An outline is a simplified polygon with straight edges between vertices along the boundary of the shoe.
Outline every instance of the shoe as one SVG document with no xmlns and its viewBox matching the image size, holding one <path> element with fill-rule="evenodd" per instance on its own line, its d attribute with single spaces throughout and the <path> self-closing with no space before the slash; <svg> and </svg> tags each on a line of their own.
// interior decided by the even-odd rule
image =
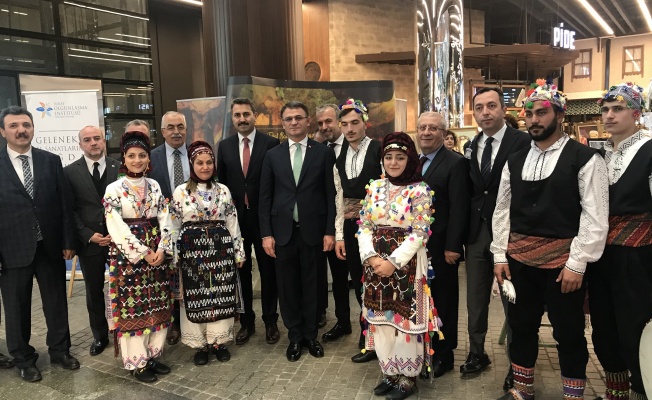
<svg viewBox="0 0 652 400">
<path fill-rule="evenodd" d="M 5 369 L 11 368 L 15 365 L 14 364 L 13 360 L 9 357 L 4 355 L 5 354 L 0 353 L 0 368 Z"/>
<path fill-rule="evenodd" d="M 174 323 L 172 324 L 171 324 L 168 330 L 166 340 L 168 345 L 174 345 L 178 343 L 179 341 L 181 336 L 180 327 L 174 324 Z"/>
<path fill-rule="evenodd" d="M 399 385 L 393 387 L 393 389 L 386 394 L 386 399 L 395 400 L 401 400 L 405 399 L 413 394 L 417 392 L 416 385 L 412 385 L 408 390 Z"/>
<path fill-rule="evenodd" d="M 301 356 L 301 344 L 297 342 L 290 342 L 290 343 L 286 351 L 286 356 L 288 360 L 289 361 L 293 362 L 298 360 Z"/>
<path fill-rule="evenodd" d="M 324 350 L 321 344 L 316 340 L 308 340 L 305 342 L 305 346 L 309 348 L 309 353 L 314 357 L 319 358 L 324 356 Z"/>
<path fill-rule="evenodd" d="M 146 383 L 152 383 L 156 381 L 158 379 L 155 373 L 148 368 L 148 366 L 145 366 L 147 367 L 137 369 L 132 371 L 133 376 L 139 381 Z"/>
<path fill-rule="evenodd" d="M 422 369 L 419 375 L 419 378 L 423 380 L 429 380 L 430 378 L 430 372 L 428 371 L 428 367 L 424 364 L 422 367 Z"/>
<path fill-rule="evenodd" d="M 223 362 L 229 361 L 231 357 L 230 353 L 226 346 L 222 344 L 217 347 L 213 347 L 212 351 L 215 355 L 218 361 Z"/>
<path fill-rule="evenodd" d="M 503 389 L 505 391 L 507 391 L 513 388 L 514 385 L 513 380 L 513 372 L 511 368 L 511 366 L 504 380 Z"/>
<path fill-rule="evenodd" d="M 348 335 L 352 333 L 351 324 L 345 325 L 338 322 L 329 331 L 325 332 L 322 336 L 322 340 L 326 342 L 329 341 L 334 341 L 345 335 Z"/>
<path fill-rule="evenodd" d="M 280 338 L 280 334 L 276 323 L 271 324 L 267 325 L 266 330 L 266 343 L 270 344 L 274 344 L 278 342 Z"/>
<path fill-rule="evenodd" d="M 248 342 L 250 337 L 255 333 L 255 328 L 253 327 L 248 327 L 242 326 L 241 328 L 236 335 L 235 341 L 236 345 L 242 345 Z"/>
<path fill-rule="evenodd" d="M 364 352 L 362 352 L 362 351 L 358 353 L 351 358 L 351 361 L 355 363 L 364 363 L 377 359 L 377 356 L 375 351 L 371 350 L 372 351 L 368 350 Z"/>
<path fill-rule="evenodd" d="M 159 362 L 154 359 L 150 359 L 147 364 L 147 368 L 152 372 L 158 375 L 166 375 L 170 373 L 171 369 L 167 366 Z"/>
<path fill-rule="evenodd" d="M 433 363 L 433 364 L 431 368 L 434 379 L 442 376 L 446 373 L 452 370 L 453 370 L 453 364 L 451 363 L 440 361 L 442 360 L 438 360 Z"/>
<path fill-rule="evenodd" d="M 90 347 L 90 355 L 92 356 L 96 356 L 102 353 L 109 343 L 109 339 L 107 338 L 103 338 L 105 339 L 94 339 Z"/>
<path fill-rule="evenodd" d="M 465 363 L 460 367 L 460 373 L 464 374 L 482 371 L 482 370 L 492 363 L 486 353 L 480 355 L 473 353 L 469 353 Z"/>
<path fill-rule="evenodd" d="M 374 394 L 378 396 L 382 396 L 387 394 L 388 393 L 394 388 L 395 384 L 396 383 L 386 377 L 373 389 Z"/>
<path fill-rule="evenodd" d="M 20 376 L 24 381 L 31 382 L 36 382 L 42 380 L 42 377 L 40 372 L 36 366 L 34 365 L 30 365 L 24 368 L 20 368 L 19 372 Z"/>
<path fill-rule="evenodd" d="M 318 328 L 322 328 L 326 326 L 327 322 L 327 320 L 326 313 L 322 313 L 317 319 L 318 323 Z"/>
<path fill-rule="evenodd" d="M 69 370 L 75 370 L 80 368 L 80 364 L 77 359 L 73 357 L 68 353 L 61 356 L 50 359 L 51 364 L 58 364 L 63 368 Z"/>
<path fill-rule="evenodd" d="M 194 356 L 194 363 L 196 366 L 200 366 L 208 364 L 209 358 L 208 350 L 206 348 L 202 348 L 197 350 Z"/>
</svg>

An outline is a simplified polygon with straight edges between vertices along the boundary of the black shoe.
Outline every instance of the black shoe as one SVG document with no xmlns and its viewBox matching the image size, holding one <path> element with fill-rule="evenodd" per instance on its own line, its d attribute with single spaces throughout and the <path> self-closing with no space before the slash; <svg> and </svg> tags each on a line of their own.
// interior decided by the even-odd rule
<svg viewBox="0 0 652 400">
<path fill-rule="evenodd" d="M 213 350 L 212 350 L 216 357 L 218 361 L 223 362 L 229 361 L 231 357 L 230 353 L 226 346 L 222 344 L 217 347 L 213 347 Z"/>
<path fill-rule="evenodd" d="M 19 371 L 20 376 L 24 381 L 31 382 L 36 382 L 42 380 L 42 377 L 40 372 L 36 366 L 34 365 L 30 365 L 24 368 L 20 368 Z"/>
<path fill-rule="evenodd" d="M 309 353 L 314 357 L 319 358 L 324 356 L 324 350 L 321 344 L 316 340 L 308 340 L 306 341 L 305 342 L 305 346 L 309 348 Z"/>
<path fill-rule="evenodd" d="M 242 326 L 241 328 L 236 335 L 235 341 L 236 345 L 242 345 L 248 342 L 250 337 L 255 333 L 255 327 L 248 327 Z"/>
<path fill-rule="evenodd" d="M 166 340 L 168 345 L 174 345 L 178 343 L 180 339 L 181 336 L 180 327 L 176 325 L 173 322 L 168 329 Z"/>
<path fill-rule="evenodd" d="M 405 399 L 413 394 L 417 391 L 416 385 L 412 385 L 409 389 L 405 389 L 399 385 L 397 385 L 390 391 L 386 395 L 386 399 L 395 400 L 401 400 Z"/>
<path fill-rule="evenodd" d="M 138 380 L 145 383 L 152 383 L 156 381 L 158 379 L 155 373 L 148 368 L 148 366 L 145 366 L 147 367 L 137 369 L 132 371 L 133 376 Z"/>
<path fill-rule="evenodd" d="M 52 358 L 50 359 L 51 364 L 59 364 L 62 368 L 70 370 L 75 370 L 80 368 L 80 364 L 77 359 L 73 357 L 68 353 L 61 356 Z"/>
<path fill-rule="evenodd" d="M 363 353 L 362 351 L 358 353 L 351 358 L 351 361 L 355 363 L 364 363 L 377 359 L 377 356 L 375 351 L 371 350 L 372 351 L 368 350 Z"/>
<path fill-rule="evenodd" d="M 348 335 L 352 333 L 351 324 L 345 325 L 338 322 L 329 331 L 325 332 L 322 336 L 322 340 L 326 342 L 327 341 L 334 341 L 345 335 Z"/>
<path fill-rule="evenodd" d="M 208 350 L 206 348 L 202 348 L 197 350 L 194 356 L 194 363 L 196 366 L 200 366 L 208 364 L 209 358 Z"/>
<path fill-rule="evenodd" d="M 480 355 L 473 353 L 469 353 L 465 363 L 460 367 L 460 373 L 464 374 L 482 371 L 482 370 L 492 363 L 486 353 Z"/>
<path fill-rule="evenodd" d="M 437 378 L 442 376 L 446 373 L 452 370 L 453 370 L 453 365 L 452 363 L 444 362 L 440 360 L 438 360 L 433 363 L 431 370 L 434 378 Z"/>
<path fill-rule="evenodd" d="M 0 353 L 0 368 L 5 369 L 11 368 L 15 365 L 14 364 L 13 360 L 9 357 L 4 355 L 5 354 Z"/>
<path fill-rule="evenodd" d="M 166 375 L 170 373 L 171 369 L 167 366 L 159 362 L 154 359 L 150 359 L 147 364 L 147 368 L 152 372 L 158 375 Z"/>
<path fill-rule="evenodd" d="M 288 360 L 289 361 L 293 362 L 298 360 L 301 356 L 301 344 L 297 342 L 290 342 L 290 343 L 286 351 L 286 356 Z"/>
<path fill-rule="evenodd" d="M 419 378 L 423 380 L 429 380 L 430 378 L 430 372 L 428 371 L 428 367 L 424 364 L 422 367 L 422 369 L 419 375 Z"/>
<path fill-rule="evenodd" d="M 270 344 L 274 344 L 278 342 L 280 338 L 280 333 L 279 331 L 276 323 L 274 323 L 266 326 L 266 343 Z"/>
<path fill-rule="evenodd" d="M 96 356 L 102 353 L 109 343 L 109 339 L 107 338 L 103 338 L 105 339 L 94 339 L 90 347 L 90 355 L 92 356 Z"/>
<path fill-rule="evenodd" d="M 394 388 L 395 384 L 395 383 L 388 378 L 384 378 L 373 390 L 374 394 L 378 396 L 382 396 L 388 393 Z"/>
<path fill-rule="evenodd" d="M 318 328 L 322 328 L 326 326 L 327 322 L 327 320 L 326 313 L 322 313 L 317 319 L 318 323 Z"/>
<path fill-rule="evenodd" d="M 505 378 L 503 386 L 503 390 L 506 391 L 507 391 L 513 388 L 514 385 L 513 380 L 513 372 L 511 368 L 511 366 Z"/>
</svg>

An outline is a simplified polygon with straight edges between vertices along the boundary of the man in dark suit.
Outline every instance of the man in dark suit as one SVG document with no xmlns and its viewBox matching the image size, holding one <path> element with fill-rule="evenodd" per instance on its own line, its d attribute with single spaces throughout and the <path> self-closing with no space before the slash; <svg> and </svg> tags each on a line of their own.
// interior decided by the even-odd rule
<svg viewBox="0 0 652 400">
<path fill-rule="evenodd" d="M 264 159 L 261 176 L 260 199 L 260 228 L 265 252 L 275 259 L 281 314 L 291 340 L 285 355 L 290 362 L 300 359 L 302 345 L 307 346 L 311 355 L 323 358 L 323 348 L 317 340 L 317 300 L 319 285 L 316 266 L 334 246 L 335 194 L 333 168 L 335 160 L 334 153 L 326 146 L 307 138 L 309 126 L 308 108 L 302 103 L 293 101 L 285 104 L 281 110 L 281 118 L 288 140 L 282 144 L 268 151 Z"/>
<path fill-rule="evenodd" d="M 84 155 L 81 158 L 63 169 L 71 188 L 74 200 L 73 207 L 78 243 L 77 252 L 84 278 L 86 290 L 86 302 L 91 330 L 93 334 L 94 339 L 90 347 L 90 356 L 101 354 L 109 342 L 104 293 L 104 283 L 108 249 L 111 239 L 106 230 L 102 198 L 108 184 L 116 180 L 120 162 L 105 156 L 106 144 L 104 133 L 96 126 L 85 126 L 79 133 L 79 143 Z"/>
<path fill-rule="evenodd" d="M 483 347 L 488 327 L 488 310 L 493 278 L 493 256 L 489 249 L 492 238 L 491 230 L 493 214 L 502 170 L 509 155 L 530 145 L 529 136 L 505 124 L 504 116 L 506 111 L 502 90 L 488 87 L 480 90 L 473 97 L 473 109 L 474 117 L 482 132 L 474 138 L 470 147 L 465 153 L 465 157 L 469 160 L 472 189 L 468 243 L 466 249 L 468 326 L 470 343 L 470 352 L 465 363 L 459 368 L 463 374 L 481 371 L 491 363 Z M 512 381 L 511 368 L 505 380 L 505 388 L 510 389 Z M 506 300 L 502 301 L 506 311 Z"/>
<path fill-rule="evenodd" d="M 41 295 L 43 310 L 48 330 L 46 340 L 51 363 L 60 365 L 66 369 L 79 369 L 79 362 L 68 353 L 71 346 L 66 295 L 65 260 L 71 260 L 75 253 L 74 222 L 70 189 L 64 174 L 60 156 L 30 146 L 35 132 L 32 115 L 24 108 L 13 106 L 0 111 L 0 132 L 7 141 L 7 147 L 0 150 L 0 231 L 0 262 L 2 266 L 0 285 L 5 308 L 7 346 L 24 381 L 33 382 L 41 380 L 41 373 L 35 365 L 38 355 L 29 342 L 31 331 L 31 307 L 33 280 L 36 276 Z"/>
<path fill-rule="evenodd" d="M 175 188 L 189 179 L 190 175 L 189 159 L 186 144 L 187 125 L 185 117 L 181 112 L 169 111 L 162 116 L 161 131 L 165 141 L 164 145 L 154 148 L 151 152 L 151 158 L 152 170 L 146 175 L 158 182 L 164 197 L 171 199 Z M 169 345 L 177 344 L 180 339 L 180 310 L 179 301 L 175 299 L 173 310 L 173 322 L 168 330 L 167 341 Z M 131 130 L 130 125 L 138 125 L 130 123 L 126 127 Z"/>
<path fill-rule="evenodd" d="M 422 171 L 423 179 L 435 193 L 433 202 L 435 219 L 431 227 L 432 234 L 427 243 L 435 276 L 431 283 L 433 298 L 440 317 L 444 321 L 442 329 L 444 339 L 432 343 L 435 352 L 432 367 L 433 377 L 439 377 L 453 369 L 454 356 L 453 351 L 457 346 L 459 291 L 458 269 L 468 229 L 468 210 L 470 202 L 470 183 L 468 171 L 468 164 L 462 155 L 446 149 L 443 145 L 447 125 L 443 116 L 435 112 L 423 112 L 417 122 L 417 139 L 421 152 Z"/>
<path fill-rule="evenodd" d="M 244 308 L 244 313 L 240 315 L 241 327 L 234 340 L 238 346 L 246 343 L 255 331 L 255 314 L 253 310 L 253 290 L 251 249 L 253 243 L 260 275 L 261 288 L 262 318 L 265 324 L 266 343 L 273 344 L 279 341 L 280 335 L 277 325 L 278 316 L 277 309 L 278 298 L 274 260 L 266 254 L 262 247 L 258 214 L 260 179 L 263 160 L 267 151 L 279 145 L 279 140 L 255 129 L 256 114 L 254 105 L 249 98 L 235 98 L 231 104 L 231 115 L 233 124 L 238 133 L 224 140 L 219 144 L 217 159 L 217 171 L 219 182 L 226 185 L 229 189 L 237 210 L 240 229 L 244 244 L 246 260 L 238 271 L 241 279 Z"/>
</svg>

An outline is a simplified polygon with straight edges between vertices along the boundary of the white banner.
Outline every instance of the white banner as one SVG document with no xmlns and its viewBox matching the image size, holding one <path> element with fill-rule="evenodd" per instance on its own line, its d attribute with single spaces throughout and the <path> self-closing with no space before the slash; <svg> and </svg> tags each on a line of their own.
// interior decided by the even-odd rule
<svg viewBox="0 0 652 400">
<path fill-rule="evenodd" d="M 61 157 L 63 166 L 67 165 L 81 157 L 83 153 L 79 147 L 78 134 L 81 129 L 87 125 L 99 126 L 97 91 L 61 91 L 39 92 L 23 92 L 28 111 L 33 114 L 35 131 L 32 146 L 57 154 Z"/>
</svg>

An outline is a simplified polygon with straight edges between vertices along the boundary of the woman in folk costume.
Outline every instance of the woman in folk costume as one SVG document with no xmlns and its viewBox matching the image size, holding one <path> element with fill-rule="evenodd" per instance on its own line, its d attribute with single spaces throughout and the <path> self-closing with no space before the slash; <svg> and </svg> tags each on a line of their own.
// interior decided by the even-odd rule
<svg viewBox="0 0 652 400">
<path fill-rule="evenodd" d="M 125 176 L 108 185 L 103 199 L 108 233 L 112 239 L 110 250 L 110 286 L 109 290 L 116 335 L 125 368 L 131 371 L 139 381 L 152 382 L 157 381 L 157 375 L 169 374 L 170 368 L 155 360 L 161 353 L 166 339 L 167 329 L 172 320 L 171 309 L 170 277 L 172 270 L 169 262 L 173 249 L 171 238 L 172 224 L 167 203 L 157 182 L 144 176 L 150 169 L 150 138 L 139 132 L 126 132 L 121 139 L 122 164 L 120 170 Z"/>
<path fill-rule="evenodd" d="M 208 364 L 209 351 L 213 352 L 218 360 L 224 362 L 230 360 L 230 354 L 225 344 L 233 339 L 234 316 L 242 310 L 237 269 L 243 265 L 245 258 L 243 245 L 234 204 L 229 189 L 216 181 L 215 157 L 211 146 L 203 141 L 195 141 L 188 148 L 191 169 L 190 180 L 174 189 L 172 209 L 175 216 L 175 232 L 179 232 L 177 242 L 178 265 L 180 276 L 180 293 L 183 299 L 181 310 L 181 339 L 183 343 L 197 350 L 194 359 L 195 366 Z"/>
<path fill-rule="evenodd" d="M 368 185 L 366 198 L 363 203 L 358 234 L 360 253 L 364 266 L 363 309 L 362 313 L 368 323 L 365 349 L 376 351 L 384 378 L 374 390 L 375 395 L 386 395 L 388 399 L 404 399 L 416 392 L 416 378 L 431 353 L 429 344 L 431 337 L 438 328 L 438 319 L 427 283 L 429 263 L 425 245 L 430 234 L 432 195 L 431 189 L 422 181 L 417 151 L 411 138 L 406 133 L 396 132 L 385 136 L 382 146 L 382 161 L 385 172 L 385 178 L 373 181 Z"/>
</svg>

